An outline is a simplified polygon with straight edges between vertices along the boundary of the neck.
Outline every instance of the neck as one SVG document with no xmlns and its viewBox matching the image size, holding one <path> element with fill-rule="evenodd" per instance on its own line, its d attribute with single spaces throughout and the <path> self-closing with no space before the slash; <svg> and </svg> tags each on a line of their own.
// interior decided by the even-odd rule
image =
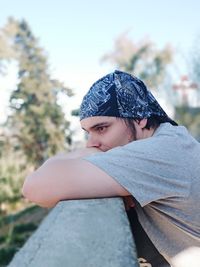
<svg viewBox="0 0 200 267">
<path fill-rule="evenodd" d="M 142 139 L 148 138 L 154 135 L 155 130 L 156 132 L 157 127 L 153 128 L 147 129 L 144 128 L 143 130 Z"/>
</svg>

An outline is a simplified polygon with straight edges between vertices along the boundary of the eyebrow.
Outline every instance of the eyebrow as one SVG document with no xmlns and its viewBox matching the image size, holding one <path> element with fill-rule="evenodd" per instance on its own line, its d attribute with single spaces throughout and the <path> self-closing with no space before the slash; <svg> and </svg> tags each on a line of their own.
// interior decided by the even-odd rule
<svg viewBox="0 0 200 267">
<path fill-rule="evenodd" d="M 104 126 L 107 126 L 111 124 L 111 122 L 100 122 L 102 123 L 98 123 L 90 127 L 89 130 L 95 129 L 96 128 Z M 83 130 L 86 131 L 88 131 L 86 129 L 82 127 Z"/>
</svg>

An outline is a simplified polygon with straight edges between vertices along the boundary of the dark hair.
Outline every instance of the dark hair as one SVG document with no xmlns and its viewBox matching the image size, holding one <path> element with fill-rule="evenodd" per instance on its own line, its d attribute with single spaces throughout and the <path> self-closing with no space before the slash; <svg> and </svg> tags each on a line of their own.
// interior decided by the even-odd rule
<svg viewBox="0 0 200 267">
<path fill-rule="evenodd" d="M 147 129 L 154 128 L 158 127 L 161 123 L 165 123 L 167 122 L 173 125 L 174 126 L 178 126 L 178 124 L 174 121 L 168 117 L 164 116 L 166 117 L 156 116 L 158 115 L 153 115 L 147 119 L 147 123 L 145 127 Z"/>
<path fill-rule="evenodd" d="M 150 116 L 152 117 L 147 118 L 147 123 L 145 127 L 144 128 L 149 130 L 151 128 L 155 129 L 156 128 L 162 123 L 166 123 L 166 122 L 170 123 L 174 126 L 178 126 L 178 124 L 174 121 L 168 117 L 162 117 L 155 115 Z M 129 128 L 132 134 L 133 140 L 136 140 L 136 131 L 135 126 L 133 122 L 133 121 L 139 120 L 138 121 L 142 120 L 141 119 L 133 118 L 121 118 L 125 123 L 128 128 Z"/>
</svg>

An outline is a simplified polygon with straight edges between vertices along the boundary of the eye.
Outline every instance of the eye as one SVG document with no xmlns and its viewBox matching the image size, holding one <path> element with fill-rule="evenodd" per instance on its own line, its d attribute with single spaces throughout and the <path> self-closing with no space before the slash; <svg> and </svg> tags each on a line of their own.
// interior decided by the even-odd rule
<svg viewBox="0 0 200 267">
<path fill-rule="evenodd" d="M 98 126 L 100 127 L 96 127 L 98 128 L 96 129 L 98 133 L 104 133 L 106 131 L 107 127 L 108 126 Z"/>
</svg>

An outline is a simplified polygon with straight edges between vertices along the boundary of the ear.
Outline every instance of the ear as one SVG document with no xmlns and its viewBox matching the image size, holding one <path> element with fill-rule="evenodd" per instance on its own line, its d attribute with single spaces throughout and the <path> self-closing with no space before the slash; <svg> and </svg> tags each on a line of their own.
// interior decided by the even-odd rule
<svg viewBox="0 0 200 267">
<path fill-rule="evenodd" d="M 147 118 L 145 118 L 139 121 L 137 121 L 138 126 L 142 129 L 145 128 L 145 127 L 147 123 Z"/>
</svg>

